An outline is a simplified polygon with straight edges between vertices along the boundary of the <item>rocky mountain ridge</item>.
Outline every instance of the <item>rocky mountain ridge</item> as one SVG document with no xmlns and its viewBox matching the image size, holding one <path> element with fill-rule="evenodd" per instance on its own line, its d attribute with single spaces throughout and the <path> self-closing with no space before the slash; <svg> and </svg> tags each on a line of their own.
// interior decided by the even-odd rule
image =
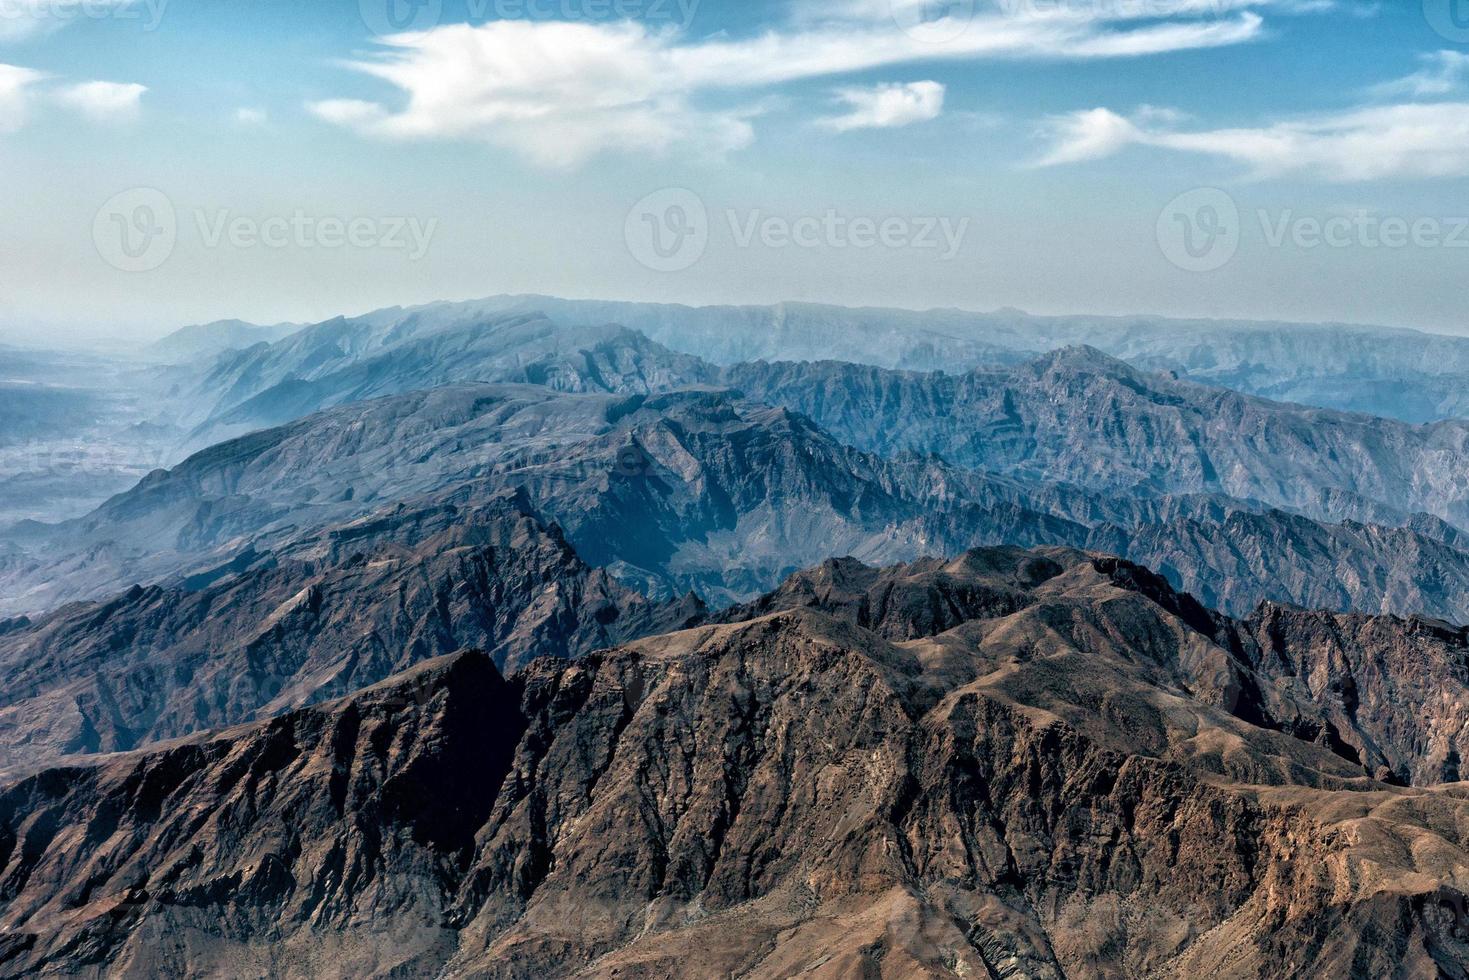
<svg viewBox="0 0 1469 980">
<path fill-rule="evenodd" d="M 866 570 L 841 562 L 813 572 L 738 621 L 652 638 L 568 664 L 541 660 L 506 680 L 483 654 L 453 654 L 332 704 L 134 754 L 75 763 L 0 786 L 0 974 L 99 976 L 265 972 L 278 976 L 708 977 L 1025 975 L 1039 977 L 1271 977 L 1283 963 L 1308 976 L 1463 976 L 1469 962 L 1462 827 L 1469 801 L 1459 784 L 1404 787 L 1374 781 L 1330 742 L 1241 719 L 1240 678 L 1282 678 L 1211 638 L 1220 621 L 1138 567 L 1072 552 L 996 550 L 904 569 Z M 1278 653 L 1298 656 L 1313 636 L 1277 620 Z M 970 596 L 955 615 L 944 596 Z"/>
<path fill-rule="evenodd" d="M 558 394 L 537 386 L 450 386 L 349 406 L 211 448 L 171 471 L 157 473 L 84 520 L 20 534 L 0 560 L 0 615 L 30 615 L 77 599 L 100 599 L 139 583 L 189 586 L 250 568 L 260 555 L 287 552 L 323 529 L 397 508 L 474 507 L 504 490 L 522 490 L 545 519 L 560 524 L 583 558 L 645 594 L 666 598 L 696 591 L 715 606 L 748 600 L 798 568 L 844 553 L 878 565 L 998 543 L 1070 545 L 1115 553 L 1155 566 L 1176 584 L 1239 616 L 1265 599 L 1365 613 L 1421 613 L 1469 623 L 1469 562 L 1460 531 L 1432 518 L 1413 519 L 1409 528 L 1323 523 L 1213 493 L 1146 497 L 991 475 L 904 451 L 887 458 L 849 448 L 802 416 L 708 389 L 656 395 Z"/>
<path fill-rule="evenodd" d="M 1462 528 L 1469 520 L 1469 423 L 1454 420 L 1426 426 L 1271 402 L 1141 371 L 1094 348 L 1067 348 L 1013 369 L 972 371 L 961 375 L 906 373 L 833 362 L 740 365 L 725 372 L 725 382 L 757 401 L 770 401 L 806 415 L 844 441 L 884 456 L 903 451 L 937 454 L 953 464 L 1037 482 L 1059 481 L 1099 491 L 1144 495 L 1215 493 L 1303 513 L 1318 520 L 1405 521 L 1411 514 L 1428 513 Z"/>
<path fill-rule="evenodd" d="M 484 650 L 502 669 L 516 669 L 541 656 L 568 658 L 697 622 L 705 613 L 698 600 L 653 603 L 580 560 L 555 526 L 544 525 L 522 495 L 506 494 L 473 511 L 449 506 L 422 512 L 402 512 L 329 530 L 287 555 L 257 555 L 249 570 L 212 585 L 135 588 L 106 602 L 73 604 L 37 621 L 12 620 L 0 626 L 0 771 L 38 767 L 70 754 L 104 753 L 279 714 L 288 709 L 345 695 L 426 660 L 469 647 Z"/>
</svg>

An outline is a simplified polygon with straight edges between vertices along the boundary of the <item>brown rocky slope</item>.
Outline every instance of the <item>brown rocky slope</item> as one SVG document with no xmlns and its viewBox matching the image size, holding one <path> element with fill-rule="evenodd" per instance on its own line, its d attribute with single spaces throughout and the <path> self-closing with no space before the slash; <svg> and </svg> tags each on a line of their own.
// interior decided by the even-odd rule
<svg viewBox="0 0 1469 980">
<path fill-rule="evenodd" d="M 101 976 L 886 977 L 1465 977 L 1469 790 L 1425 779 L 1412 788 L 1372 780 L 1345 742 L 1280 723 L 1286 708 L 1311 718 L 1309 671 L 1273 667 L 1321 649 L 1321 618 L 1295 624 L 1268 611 L 1249 629 L 1211 614 L 1138 567 L 1073 551 L 996 549 L 884 571 L 831 562 L 727 622 L 660 636 L 573 662 L 540 660 L 506 680 L 484 654 L 453 654 L 340 701 L 231 731 L 47 771 L 0 788 L 0 974 Z M 1384 619 L 1336 643 L 1378 642 L 1393 626 Z M 1378 709 L 1357 715 L 1358 731 L 1383 734 Z M 1464 639 L 1440 635 L 1441 655 Z"/>
</svg>

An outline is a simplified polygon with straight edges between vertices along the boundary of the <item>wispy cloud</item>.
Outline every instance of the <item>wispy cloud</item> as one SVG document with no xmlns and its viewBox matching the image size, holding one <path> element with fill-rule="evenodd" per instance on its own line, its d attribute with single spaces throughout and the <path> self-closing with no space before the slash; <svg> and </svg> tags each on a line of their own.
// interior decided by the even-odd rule
<svg viewBox="0 0 1469 980">
<path fill-rule="evenodd" d="M 28 69 L 9 65 L 0 64 L 0 132 L 12 132 L 25 124 L 29 114 L 31 88 L 45 77 L 42 73 Z"/>
<path fill-rule="evenodd" d="M 57 105 L 79 113 L 91 121 L 104 124 L 119 124 L 134 121 L 139 115 L 142 97 L 148 89 L 140 84 L 97 81 L 61 84 L 50 75 L 28 68 L 0 64 L 0 132 L 14 132 L 27 124 L 38 107 L 44 105 Z"/>
<path fill-rule="evenodd" d="M 1445 50 L 1421 55 L 1419 59 L 1423 66 L 1421 70 L 1408 76 L 1372 87 L 1371 94 L 1386 98 L 1406 97 L 1413 98 L 1431 98 L 1451 95 L 1462 90 L 1469 79 L 1469 53 Z"/>
<path fill-rule="evenodd" d="M 478 140 L 513 149 L 540 163 L 574 167 L 602 149 L 660 153 L 681 145 L 726 152 L 749 145 L 759 105 L 740 101 L 754 92 L 787 83 L 923 62 L 1035 58 L 1121 58 L 1238 44 L 1262 35 L 1262 9 L 1299 10 L 1303 0 L 1144 0 L 1076 5 L 1014 0 L 981 3 L 973 16 L 923 14 L 914 0 L 849 0 L 838 4 L 801 3 L 789 24 L 751 38 L 689 41 L 674 31 L 654 31 L 635 23 L 497 21 L 479 26 L 453 25 L 383 39 L 376 54 L 348 66 L 392 85 L 400 95 L 391 102 L 328 98 L 307 105 L 319 118 L 375 138 Z M 908 15 L 928 17 L 915 28 L 901 29 Z"/>
<path fill-rule="evenodd" d="M 56 101 L 95 122 L 114 125 L 135 121 L 140 114 L 142 97 L 149 89 L 141 84 L 98 81 L 90 81 L 64 86 L 53 93 Z"/>
<path fill-rule="evenodd" d="M 851 110 L 843 114 L 818 120 L 818 125 L 839 132 L 876 128 L 895 128 L 935 119 L 942 113 L 946 94 L 946 86 L 934 81 L 921 81 L 904 84 L 883 84 L 864 88 L 852 87 L 837 90 L 836 97 Z"/>
<path fill-rule="evenodd" d="M 1245 165 L 1253 178 L 1304 176 L 1345 183 L 1391 178 L 1443 178 L 1469 175 L 1469 102 L 1443 102 L 1371 106 L 1343 112 L 1278 122 L 1263 127 L 1184 131 L 1165 128 L 1099 108 L 1050 120 L 1044 131 L 1053 144 L 1038 165 L 1050 166 L 1103 158 L 1134 144 L 1228 159 Z"/>
</svg>

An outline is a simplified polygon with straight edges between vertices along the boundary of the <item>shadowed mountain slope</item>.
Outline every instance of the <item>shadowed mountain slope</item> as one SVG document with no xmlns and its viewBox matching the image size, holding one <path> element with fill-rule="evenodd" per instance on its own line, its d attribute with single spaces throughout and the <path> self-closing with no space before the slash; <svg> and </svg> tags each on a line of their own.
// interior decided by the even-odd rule
<svg viewBox="0 0 1469 980">
<path fill-rule="evenodd" d="M 433 657 L 469 647 L 484 649 L 501 668 L 518 668 L 537 656 L 570 657 L 693 623 L 705 612 L 699 602 L 652 603 L 579 560 L 556 527 L 541 523 L 522 496 L 508 494 L 475 511 L 443 506 L 426 512 L 402 512 L 337 528 L 299 546 L 293 556 L 260 555 L 248 571 L 199 588 L 136 588 L 107 602 L 71 605 L 37 622 L 15 621 L 0 626 L 0 770 L 35 767 L 67 754 L 121 751 L 146 743 L 251 720 L 349 693 Z"/>
<path fill-rule="evenodd" d="M 791 583 L 753 619 L 656 637 L 570 663 L 541 660 L 507 680 L 479 653 L 440 658 L 342 701 L 143 753 L 75 763 L 0 787 L 0 974 L 100 976 L 266 972 L 279 976 L 708 977 L 854 976 L 1272 977 L 1283 962 L 1305 976 L 1463 976 L 1469 961 L 1462 914 L 1469 862 L 1457 830 L 1469 816 L 1462 786 L 1398 787 L 1371 780 L 1337 749 L 1240 718 L 1240 678 L 1280 679 L 1210 635 L 1231 627 L 1137 567 L 1074 552 L 1002 550 L 877 572 L 838 562 Z M 1299 657 L 1311 634 L 1287 628 L 1279 651 Z"/>
</svg>

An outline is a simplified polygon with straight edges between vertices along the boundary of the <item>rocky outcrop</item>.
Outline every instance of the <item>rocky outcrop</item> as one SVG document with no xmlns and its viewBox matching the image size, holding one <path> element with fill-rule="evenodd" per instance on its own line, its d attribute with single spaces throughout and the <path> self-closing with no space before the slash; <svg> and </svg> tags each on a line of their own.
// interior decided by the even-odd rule
<svg viewBox="0 0 1469 980">
<path fill-rule="evenodd" d="M 1122 555 L 1161 572 L 1175 585 L 1213 607 L 1241 616 L 1250 614 L 1263 598 L 1305 607 L 1369 613 L 1415 614 L 1469 624 L 1469 568 L 1461 532 L 1449 533 L 1449 544 L 1418 530 L 1352 523 L 1330 524 L 1275 510 L 1259 513 L 1236 511 L 1221 520 L 1182 518 L 1123 529 L 1111 524 L 1093 529 L 1084 542 L 1088 549 Z"/>
<path fill-rule="evenodd" d="M 299 546 L 294 556 L 255 555 L 250 566 L 209 586 L 135 588 L 107 602 L 72 605 L 37 621 L 0 626 L 0 771 L 37 768 L 70 753 L 110 752 L 273 715 L 358 690 L 419 663 L 467 647 L 482 649 L 502 668 L 515 669 L 538 657 L 567 658 L 692 624 L 705 614 L 699 601 L 653 603 L 581 561 L 556 528 L 542 523 L 523 496 L 511 494 L 469 511 L 451 507 L 392 515 L 337 528 Z"/>
<path fill-rule="evenodd" d="M 656 637 L 574 662 L 539 661 L 505 681 L 484 654 L 454 654 L 336 703 L 150 751 L 52 769 L 0 789 L 0 974 L 172 975 L 601 977 L 815 976 L 1276 977 L 1284 964 L 1300 976 L 1463 976 L 1469 961 L 1463 912 L 1469 860 L 1456 829 L 1469 819 L 1469 799 L 1455 786 L 1403 788 L 1374 781 L 1332 748 L 1250 723 L 1215 703 L 1255 661 L 1205 635 L 1221 622 L 1138 567 L 1074 552 L 991 552 L 886 572 L 831 565 L 793 582 L 751 619 Z M 966 594 L 977 617 L 957 624 L 914 612 Z M 897 597 L 880 612 L 856 596 Z"/>
<path fill-rule="evenodd" d="M 1429 620 L 1309 612 L 1268 603 L 1222 637 L 1263 681 L 1264 711 L 1277 727 L 1336 744 L 1338 753 L 1356 760 L 1378 779 L 1417 786 L 1463 781 L 1463 758 L 1469 747 L 1469 630 Z"/>
</svg>

